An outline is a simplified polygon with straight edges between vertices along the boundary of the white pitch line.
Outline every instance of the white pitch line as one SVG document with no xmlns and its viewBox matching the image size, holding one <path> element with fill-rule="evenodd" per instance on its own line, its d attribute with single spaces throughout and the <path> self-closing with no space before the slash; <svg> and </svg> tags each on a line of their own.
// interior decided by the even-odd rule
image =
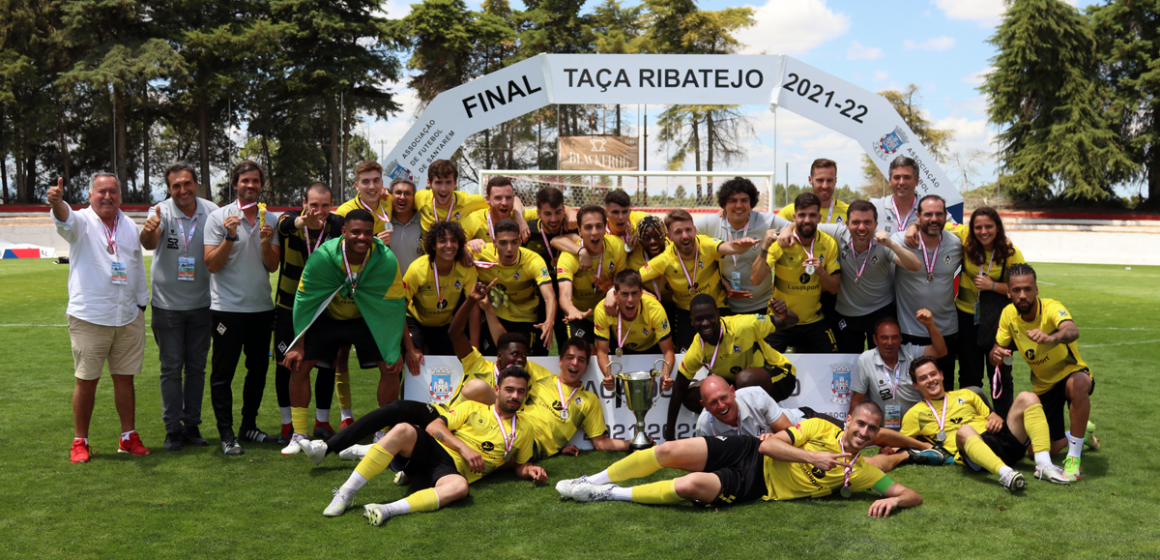
<svg viewBox="0 0 1160 560">
<path fill-rule="evenodd" d="M 1149 344 L 1156 343 L 1160 343 L 1160 339 L 1154 339 L 1154 340 L 1126 342 L 1116 343 L 1100 344 L 1088 345 L 1083 346 L 1083 348 L 1088 348 L 1105 347 L 1126 345 Z"/>
</svg>

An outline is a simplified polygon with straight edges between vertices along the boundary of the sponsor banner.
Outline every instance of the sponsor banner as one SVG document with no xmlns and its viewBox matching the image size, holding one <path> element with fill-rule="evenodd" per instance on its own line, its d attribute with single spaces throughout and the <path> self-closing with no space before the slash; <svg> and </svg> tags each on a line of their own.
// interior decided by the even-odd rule
<svg viewBox="0 0 1160 560">
<path fill-rule="evenodd" d="M 791 397 L 782 402 L 782 406 L 794 408 L 805 406 L 844 419 L 850 403 L 850 378 L 858 356 L 841 354 L 796 354 L 791 356 L 798 374 L 798 387 Z M 404 399 L 438 404 L 447 402 L 462 377 L 462 365 L 454 356 L 427 356 L 418 376 L 412 376 L 409 371 L 405 373 Z M 601 401 L 609 436 L 618 439 L 631 439 L 635 434 L 635 416 L 622 398 L 618 407 L 615 392 L 603 389 L 603 377 L 593 360 L 582 378 L 583 389 L 597 394 Z M 658 382 L 654 391 L 654 401 L 645 418 L 646 434 L 658 442 L 663 442 L 662 433 L 667 420 L 670 391 L 660 391 Z M 661 355 L 634 355 L 616 359 L 622 364 L 624 372 L 649 370 Z M 678 439 L 693 436 L 696 417 L 692 412 L 682 408 L 674 431 Z M 558 372 L 558 357 L 533 357 L 528 360 L 541 365 L 552 372 Z M 583 449 L 591 449 L 592 445 L 582 431 L 576 434 L 571 443 Z M 703 368 L 695 378 L 703 379 L 706 373 Z M 679 364 L 684 354 L 677 354 L 676 360 Z"/>
<path fill-rule="evenodd" d="M 593 136 L 559 137 L 559 166 L 561 170 L 633 171 L 639 170 L 639 160 L 638 139 L 633 137 Z"/>
</svg>

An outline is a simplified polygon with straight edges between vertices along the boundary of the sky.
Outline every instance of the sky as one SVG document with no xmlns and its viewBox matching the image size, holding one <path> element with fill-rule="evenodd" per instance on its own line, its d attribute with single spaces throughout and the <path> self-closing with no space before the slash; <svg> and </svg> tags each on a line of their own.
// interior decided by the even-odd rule
<svg viewBox="0 0 1160 560">
<path fill-rule="evenodd" d="M 983 150 L 987 154 L 969 181 L 972 188 L 995 180 L 996 174 L 993 139 L 998 129 L 987 124 L 987 101 L 978 89 L 996 51 L 988 42 L 1005 11 L 1004 0 L 911 0 L 883 5 L 875 2 L 826 0 L 771 0 L 760 5 L 718 0 L 701 0 L 698 5 L 705 11 L 747 5 L 755 10 L 756 25 L 737 34 L 744 47 L 743 54 L 787 54 L 870 91 L 901 90 L 914 83 L 920 90 L 919 103 L 935 128 L 955 131 L 949 152 L 965 155 L 972 150 Z M 853 140 L 785 110 L 777 110 L 775 139 L 774 114 L 767 106 L 744 106 L 744 111 L 752 117 L 758 137 L 747 143 L 748 161 L 733 167 L 748 171 L 774 170 L 775 145 L 779 183 L 788 162 L 790 183 L 804 184 L 811 161 L 822 156 L 838 162 L 838 183 L 855 187 L 863 183 L 860 171 L 862 150 Z M 404 86 L 396 83 L 392 89 L 399 94 L 405 110 L 387 121 L 367 121 L 360 130 L 388 152 L 411 125 L 415 116 L 415 95 Z M 391 0 L 385 5 L 387 17 L 398 18 L 410 12 L 407 3 Z M 949 178 L 961 186 L 962 173 L 950 162 L 942 165 Z M 653 149 L 649 156 L 649 169 L 662 168 L 664 156 Z M 1064 0 L 1083 9 L 1090 0 Z M 650 106 L 647 113 L 656 115 L 662 107 Z M 478 2 L 467 1 L 471 9 L 479 9 Z"/>
</svg>

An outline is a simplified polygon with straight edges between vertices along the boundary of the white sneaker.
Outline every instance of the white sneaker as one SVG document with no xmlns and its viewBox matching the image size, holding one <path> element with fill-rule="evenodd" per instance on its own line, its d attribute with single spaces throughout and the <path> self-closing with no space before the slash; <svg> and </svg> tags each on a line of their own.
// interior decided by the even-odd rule
<svg viewBox="0 0 1160 560">
<path fill-rule="evenodd" d="M 327 442 L 319 440 L 314 442 L 304 438 L 298 444 L 302 452 L 317 466 L 321 464 L 325 458 L 328 447 Z"/>
<path fill-rule="evenodd" d="M 1037 466 L 1035 472 L 1035 477 L 1040 480 L 1044 480 L 1056 484 L 1061 484 L 1065 485 L 1070 484 L 1070 480 L 1065 476 L 1062 468 L 1056 465 L 1052 464 L 1047 466 Z"/>
<path fill-rule="evenodd" d="M 382 431 L 377 431 L 374 435 L 372 442 L 372 443 L 376 443 L 386 435 L 386 432 Z"/>
<path fill-rule="evenodd" d="M 307 439 L 305 435 L 294 432 L 288 445 L 280 451 L 282 455 L 292 455 L 300 453 L 301 449 L 300 444 L 301 440 Z"/>
<path fill-rule="evenodd" d="M 585 474 L 579 478 L 573 479 L 565 479 L 558 482 L 556 486 L 556 489 L 563 499 L 572 499 L 572 493 L 576 486 L 580 484 L 589 484 Z"/>
<path fill-rule="evenodd" d="M 1025 490 L 1026 482 L 1022 474 L 1017 471 L 1012 470 L 1000 479 L 1003 487 L 1012 492 Z"/>
<path fill-rule="evenodd" d="M 331 502 L 322 514 L 327 517 L 335 517 L 343 515 L 353 501 L 353 494 L 348 496 L 340 489 L 333 489 L 334 496 Z"/>
<path fill-rule="evenodd" d="M 396 475 L 394 479 L 394 484 L 401 487 L 404 486 L 408 486 L 410 483 L 409 477 L 407 476 L 405 472 L 399 471 Z"/>
<path fill-rule="evenodd" d="M 352 446 L 342 450 L 338 455 L 341 460 L 350 461 L 361 461 L 368 452 L 371 445 L 352 445 Z"/>
<path fill-rule="evenodd" d="M 593 502 L 609 500 L 613 489 L 618 487 L 614 484 L 595 485 L 585 482 L 576 485 L 573 489 L 572 494 L 572 498 L 580 502 Z"/>
<path fill-rule="evenodd" d="M 380 526 L 388 520 L 392 516 L 392 512 L 387 504 L 369 504 L 364 507 L 364 516 L 371 525 Z"/>
</svg>

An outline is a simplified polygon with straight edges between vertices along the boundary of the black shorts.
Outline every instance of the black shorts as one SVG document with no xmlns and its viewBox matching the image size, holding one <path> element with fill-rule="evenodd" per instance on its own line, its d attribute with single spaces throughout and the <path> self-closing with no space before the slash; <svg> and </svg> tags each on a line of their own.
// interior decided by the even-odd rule
<svg viewBox="0 0 1160 560">
<path fill-rule="evenodd" d="M 767 336 L 765 340 L 770 346 L 782 353 L 786 352 L 790 346 L 803 353 L 834 353 L 838 351 L 835 335 L 826 321 L 821 320 L 805 325 L 800 324 L 787 329 L 780 329 Z"/>
<path fill-rule="evenodd" d="M 1013 466 L 1027 454 L 1027 447 L 1029 442 L 1020 442 L 1009 430 L 1006 424 L 998 434 L 984 431 L 980 436 L 983 442 L 1008 466 Z M 968 459 L 960 448 L 959 452 L 967 466 L 975 471 L 979 471 L 983 468 Z"/>
<path fill-rule="evenodd" d="M 293 323 L 293 310 L 280 307 L 276 307 L 275 312 L 274 347 L 275 364 L 281 364 L 295 337 L 295 333 Z"/>
<path fill-rule="evenodd" d="M 572 321 L 565 323 L 566 327 L 566 333 L 568 338 L 577 337 L 582 338 L 590 344 L 593 344 L 595 340 L 594 329 L 594 322 L 588 319 L 583 319 L 576 321 Z"/>
<path fill-rule="evenodd" d="M 767 489 L 765 484 L 763 456 L 759 453 L 760 439 L 750 436 L 714 436 L 703 438 L 707 445 L 707 461 L 704 471 L 716 475 L 720 481 L 721 489 L 717 498 L 704 506 L 712 507 L 756 501 L 767 494 Z"/>
<path fill-rule="evenodd" d="M 500 323 L 508 333 L 517 332 L 523 334 L 529 343 L 528 356 L 548 356 L 548 350 L 544 348 L 540 336 L 540 330 L 533 326 L 540 321 L 517 322 L 499 319 Z M 501 337 L 493 335 L 484 323 L 481 335 L 481 345 L 484 347 L 479 349 L 483 356 L 496 356 L 496 341 Z"/>
<path fill-rule="evenodd" d="M 803 414 L 803 418 L 806 419 L 818 418 L 829 422 L 841 429 L 845 431 L 845 422 L 827 414 L 817 412 L 813 409 L 809 407 L 799 407 L 798 410 Z"/>
<path fill-rule="evenodd" d="M 1066 384 L 1069 378 L 1077 373 L 1084 373 L 1090 376 L 1090 370 L 1079 370 L 1072 373 L 1052 386 L 1048 391 L 1039 396 L 1049 427 L 1050 437 L 1053 442 L 1066 438 L 1067 431 L 1065 425 L 1064 404 L 1070 406 L 1070 402 L 1067 398 L 1066 391 Z M 1094 393 L 1095 381 L 1092 377 L 1088 395 Z"/>
<path fill-rule="evenodd" d="M 426 428 L 417 424 L 411 424 L 417 432 L 417 438 L 409 459 L 398 455 L 393 459 L 390 465 L 391 470 L 397 472 L 404 472 L 410 480 L 410 488 L 412 492 L 433 487 L 437 481 L 446 476 L 453 475 L 460 475 L 453 459 L 447 451 L 431 436 L 426 432 Z"/>
<path fill-rule="evenodd" d="M 796 369 L 791 362 L 788 367 L 770 364 L 767 363 L 763 366 L 770 376 L 773 391 L 770 395 L 775 401 L 779 402 L 788 398 L 794 394 L 798 389 L 798 380 L 796 376 Z"/>
<path fill-rule="evenodd" d="M 305 360 L 318 360 L 317 368 L 330 368 L 338 353 L 339 348 L 348 345 L 353 345 L 356 349 L 360 367 L 364 369 L 377 368 L 377 364 L 383 361 L 376 342 L 364 319 L 336 320 L 322 314 L 316 320 L 304 337 Z"/>
<path fill-rule="evenodd" d="M 858 316 L 845 316 L 835 313 L 831 325 L 838 341 L 839 353 L 855 353 L 859 354 L 868 349 L 874 349 L 876 346 L 873 340 L 874 328 L 877 322 L 884 317 L 896 317 L 896 305 L 894 301 L 866 315 Z"/>
<path fill-rule="evenodd" d="M 414 347 L 426 355 L 449 356 L 456 356 L 453 343 L 449 335 L 449 325 L 434 327 L 425 326 L 412 317 L 408 316 L 406 322 Z"/>
</svg>

